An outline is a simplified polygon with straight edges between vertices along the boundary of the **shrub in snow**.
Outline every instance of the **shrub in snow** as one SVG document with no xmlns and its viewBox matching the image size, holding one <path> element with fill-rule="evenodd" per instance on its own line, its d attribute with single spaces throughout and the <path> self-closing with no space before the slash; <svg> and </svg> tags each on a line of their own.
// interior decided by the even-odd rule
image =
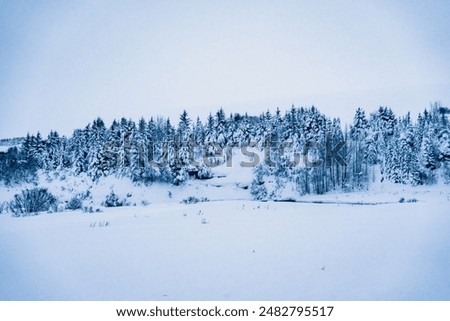
<svg viewBox="0 0 450 321">
<path fill-rule="evenodd" d="M 200 202 L 208 202 L 209 200 L 208 198 L 202 197 L 198 198 L 194 196 L 190 196 L 187 198 L 182 200 L 182 203 L 187 204 L 194 204 Z"/>
<path fill-rule="evenodd" d="M 92 206 L 84 206 L 82 209 L 84 213 L 94 213 L 94 210 Z"/>
<path fill-rule="evenodd" d="M 99 227 L 106 227 L 110 226 L 110 225 L 109 221 L 102 221 L 104 222 L 99 222 Z"/>
<path fill-rule="evenodd" d="M 189 177 L 189 175 L 187 169 L 184 167 L 178 171 L 178 172 L 173 181 L 173 184 L 176 186 L 178 186 L 184 183 Z"/>
<path fill-rule="evenodd" d="M 109 221 L 99 221 L 97 225 L 97 222 L 91 222 L 89 226 L 89 227 L 94 228 L 98 226 L 100 228 L 105 227 L 109 227 L 111 225 Z"/>
<path fill-rule="evenodd" d="M 66 209 L 73 210 L 77 210 L 82 208 L 82 201 L 77 197 L 73 197 L 66 205 Z"/>
<path fill-rule="evenodd" d="M 83 212 L 86 213 L 98 213 L 102 212 L 101 209 L 97 208 L 95 209 L 91 206 L 84 206 L 82 209 Z"/>
<path fill-rule="evenodd" d="M 23 190 L 20 194 L 16 194 L 13 200 L 9 202 L 9 209 L 13 215 L 17 217 L 22 216 L 26 216 L 31 214 L 40 212 L 45 211 L 56 210 L 57 206 L 57 201 L 56 197 L 49 192 L 46 188 L 35 188 L 28 190 L 30 189 Z"/>
<path fill-rule="evenodd" d="M 399 201 L 399 203 L 415 203 L 419 201 L 415 198 L 410 199 L 406 199 L 403 197 L 401 197 Z"/>
<path fill-rule="evenodd" d="M 201 219 L 201 224 L 207 224 L 210 222 L 208 221 L 204 218 Z"/>
<path fill-rule="evenodd" d="M 198 179 L 209 179 L 213 177 L 213 175 L 210 167 L 206 166 L 203 162 L 199 167 L 197 175 Z"/>
<path fill-rule="evenodd" d="M 104 206 L 107 207 L 120 207 L 126 205 L 123 200 L 122 202 L 117 195 L 116 195 L 112 190 L 108 196 L 107 196 L 105 201 L 103 203 Z"/>
</svg>

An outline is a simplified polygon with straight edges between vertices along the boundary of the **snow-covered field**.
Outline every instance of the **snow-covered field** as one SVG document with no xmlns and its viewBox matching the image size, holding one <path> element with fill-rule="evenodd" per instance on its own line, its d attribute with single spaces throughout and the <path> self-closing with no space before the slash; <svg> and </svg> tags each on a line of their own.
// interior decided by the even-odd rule
<svg viewBox="0 0 450 321">
<path fill-rule="evenodd" d="M 16 219 L 9 214 L 0 214 L 0 300 L 450 300 L 450 230 L 449 191 L 444 193 L 440 187 L 428 191 L 424 188 L 395 191 L 389 194 L 380 192 L 326 195 L 319 199 L 333 204 L 296 203 L 290 202 L 259 202 L 244 200 L 213 201 L 188 205 L 170 201 L 157 202 L 142 206 L 103 209 L 102 213 L 63 212 Z M 348 201 L 387 200 L 393 203 L 374 205 L 351 205 Z M 400 196 L 418 199 L 415 203 L 398 203 Z"/>
</svg>

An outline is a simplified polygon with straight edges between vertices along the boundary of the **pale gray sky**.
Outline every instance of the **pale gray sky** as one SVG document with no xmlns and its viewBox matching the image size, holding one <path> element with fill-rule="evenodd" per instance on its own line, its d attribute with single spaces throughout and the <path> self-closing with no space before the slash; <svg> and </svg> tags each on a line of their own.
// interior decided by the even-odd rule
<svg viewBox="0 0 450 321">
<path fill-rule="evenodd" d="M 226 112 L 259 113 L 268 109 L 289 109 L 292 103 L 298 106 L 316 105 L 322 112 L 349 121 L 358 106 L 372 112 L 380 105 L 388 105 L 399 115 L 411 110 L 414 114 L 428 106 L 429 102 L 437 100 L 450 105 L 450 1 L 444 1 L 138 1 L 99 0 L 95 1 L 46 1 L 0 0 L 0 137 L 22 136 L 39 130 L 46 135 L 51 128 L 68 135 L 100 115 L 109 124 L 113 118 L 130 117 L 135 119 L 159 115 L 168 116 L 176 123 L 182 110 L 186 109 L 192 118 L 199 114 L 202 118 L 222 106 Z"/>
</svg>

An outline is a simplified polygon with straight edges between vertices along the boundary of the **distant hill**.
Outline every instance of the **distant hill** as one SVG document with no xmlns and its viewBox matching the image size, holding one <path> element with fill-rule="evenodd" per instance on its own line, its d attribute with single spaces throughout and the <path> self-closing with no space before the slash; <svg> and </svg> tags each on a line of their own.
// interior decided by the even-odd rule
<svg viewBox="0 0 450 321">
<path fill-rule="evenodd" d="M 10 147 L 17 146 L 21 145 L 24 141 L 25 139 L 25 137 L 16 137 L 14 138 L 8 138 L 0 139 L 0 152 L 6 152 Z"/>
</svg>

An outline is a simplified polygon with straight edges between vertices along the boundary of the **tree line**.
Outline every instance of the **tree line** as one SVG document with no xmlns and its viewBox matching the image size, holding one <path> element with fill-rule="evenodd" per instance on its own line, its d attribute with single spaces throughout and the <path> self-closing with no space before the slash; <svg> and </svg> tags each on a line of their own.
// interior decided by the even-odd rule
<svg viewBox="0 0 450 321">
<path fill-rule="evenodd" d="M 98 118 L 82 129 L 76 129 L 70 137 L 61 136 L 54 130 L 44 139 L 39 132 L 35 135 L 28 134 L 20 144 L 0 154 L 0 179 L 7 185 L 35 181 L 39 170 L 46 172 L 67 172 L 77 175 L 85 172 L 94 182 L 107 175 L 126 177 L 138 184 L 151 184 L 156 181 L 179 185 L 190 179 L 207 179 L 212 177 L 212 167 L 226 163 L 233 155 L 233 149 L 240 148 L 246 151 L 253 149 L 263 152 L 263 159 L 255 164 L 250 190 L 256 199 L 277 198 L 287 186 L 301 195 L 312 193 L 320 194 L 336 189 L 345 191 L 365 189 L 376 180 L 412 185 L 433 184 L 441 179 L 446 183 L 450 183 L 450 130 L 448 118 L 449 109 L 435 102 L 413 121 L 409 113 L 398 118 L 389 107 L 382 107 L 368 115 L 361 107 L 356 110 L 353 121 L 349 126 L 342 126 L 339 118 L 330 119 L 316 108 L 293 107 L 283 114 L 278 108 L 274 113 L 268 111 L 256 116 L 238 113 L 226 115 L 222 108 L 202 122 L 198 117 L 193 121 L 185 110 L 180 116 L 178 123 L 174 125 L 169 119 L 159 117 L 148 121 L 142 118 L 137 122 L 123 118 L 107 127 L 102 119 Z"/>
</svg>

